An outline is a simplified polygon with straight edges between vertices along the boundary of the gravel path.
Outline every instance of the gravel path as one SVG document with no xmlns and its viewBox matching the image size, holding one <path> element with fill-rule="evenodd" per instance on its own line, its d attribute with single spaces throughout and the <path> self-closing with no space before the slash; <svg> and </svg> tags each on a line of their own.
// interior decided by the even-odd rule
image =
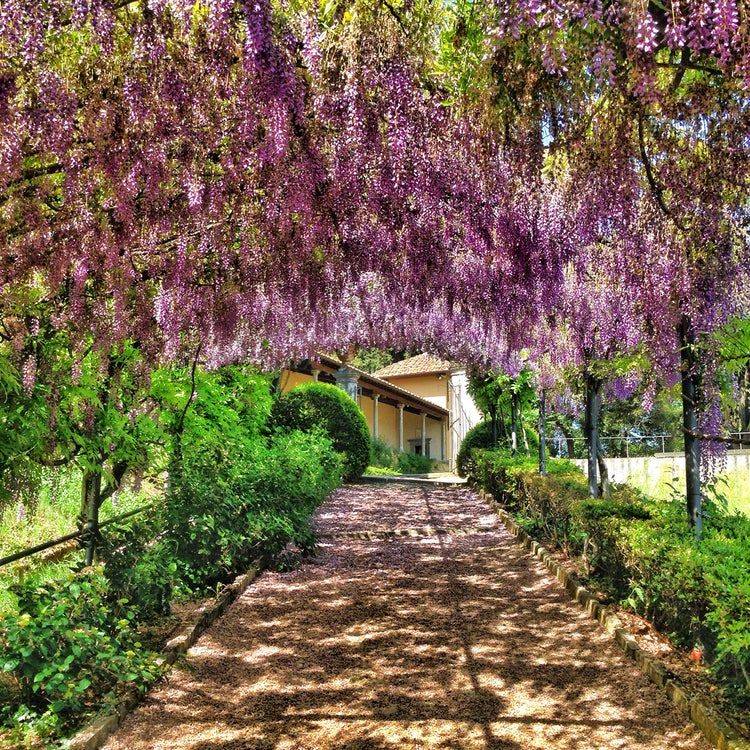
<svg viewBox="0 0 750 750">
<path fill-rule="evenodd" d="M 199 640 L 182 668 L 175 670 L 125 722 L 107 750 L 325 750 L 377 750 L 392 748 L 584 750 L 608 748 L 709 750 L 697 732 L 615 647 L 601 629 L 574 606 L 542 565 L 518 547 L 481 500 L 465 487 L 424 487 L 389 484 L 342 488 L 318 511 L 315 522 L 320 538 L 319 553 L 293 573 L 265 573 Z M 351 537 L 356 531 L 401 529 L 423 534 L 367 541 Z M 465 533 L 441 534 L 440 529 L 465 529 Z"/>
</svg>

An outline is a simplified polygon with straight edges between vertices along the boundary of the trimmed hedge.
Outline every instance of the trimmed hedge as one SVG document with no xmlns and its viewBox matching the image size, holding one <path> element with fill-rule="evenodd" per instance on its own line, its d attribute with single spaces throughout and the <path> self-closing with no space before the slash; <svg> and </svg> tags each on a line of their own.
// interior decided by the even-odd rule
<svg viewBox="0 0 750 750">
<path fill-rule="evenodd" d="M 469 475 L 471 471 L 471 464 L 472 452 L 476 449 L 489 449 L 495 447 L 500 441 L 499 435 L 493 442 L 492 433 L 492 425 L 491 421 L 484 421 L 477 424 L 466 433 L 457 453 L 456 466 L 459 476 L 465 477 Z"/>
<path fill-rule="evenodd" d="M 667 502 L 653 502 L 628 485 L 616 485 L 609 499 L 588 498 L 586 478 L 568 461 L 551 460 L 549 476 L 539 476 L 532 461 L 493 451 L 476 450 L 473 455 L 470 480 L 494 495 L 516 518 L 528 533 L 582 560 L 595 585 L 627 607 L 648 618 L 679 645 L 688 648 L 701 645 L 716 677 L 743 707 L 750 706 L 750 517 L 723 512 L 718 503 L 706 500 L 707 515 L 703 539 L 697 543 L 688 524 L 682 498 Z"/>
<path fill-rule="evenodd" d="M 491 421 L 483 421 L 471 428 L 466 434 L 459 448 L 456 461 L 458 475 L 468 477 L 472 471 L 472 459 L 474 450 L 489 449 L 504 451 L 500 446 L 507 446 L 508 442 L 507 438 L 503 437 L 498 426 L 498 432 L 496 437 L 493 441 Z M 530 453 L 537 454 L 539 446 L 539 438 L 537 432 L 529 427 L 525 431 Z M 517 455 L 523 456 L 528 460 L 523 442 L 523 436 L 518 434 L 519 445 Z"/>
<path fill-rule="evenodd" d="M 321 430 L 328 436 L 335 450 L 344 455 L 344 480 L 351 481 L 358 479 L 367 467 L 370 455 L 370 438 L 368 425 L 362 412 L 354 401 L 340 388 L 325 383 L 311 382 L 301 385 L 278 397 L 272 407 L 271 418 L 272 425 L 285 431 L 296 430 L 307 432 Z"/>
<path fill-rule="evenodd" d="M 369 464 L 370 468 L 392 470 L 392 474 L 422 474 L 430 472 L 434 469 L 436 462 L 428 457 L 419 454 L 400 451 L 390 446 L 378 437 L 371 440 L 370 460 Z"/>
</svg>

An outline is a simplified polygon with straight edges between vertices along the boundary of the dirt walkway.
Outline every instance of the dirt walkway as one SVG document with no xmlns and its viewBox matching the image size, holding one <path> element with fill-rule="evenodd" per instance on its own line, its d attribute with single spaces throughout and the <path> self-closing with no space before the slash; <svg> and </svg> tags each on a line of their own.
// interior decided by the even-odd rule
<svg viewBox="0 0 750 750">
<path fill-rule="evenodd" d="M 195 645 L 184 668 L 174 671 L 107 745 L 108 750 L 168 749 L 173 750 L 377 750 L 385 748 L 499 749 L 708 749 L 696 731 L 614 646 L 598 627 L 570 602 L 540 563 L 518 548 L 487 507 L 466 487 L 354 486 L 339 490 L 317 513 L 320 553 L 294 573 L 265 573 Z M 466 529 L 465 533 L 410 536 L 367 541 L 352 538 L 352 532 L 367 530 L 419 529 Z"/>
</svg>

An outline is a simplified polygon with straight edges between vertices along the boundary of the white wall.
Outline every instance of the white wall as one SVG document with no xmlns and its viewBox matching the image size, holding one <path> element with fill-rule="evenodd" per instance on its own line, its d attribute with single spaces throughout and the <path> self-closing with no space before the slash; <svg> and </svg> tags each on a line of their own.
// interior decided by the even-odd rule
<svg viewBox="0 0 750 750">
<path fill-rule="evenodd" d="M 683 453 L 671 453 L 645 457 L 614 458 L 610 457 L 604 459 L 610 476 L 610 480 L 619 483 L 626 483 L 632 476 L 645 477 L 649 484 L 655 484 L 671 481 L 672 477 L 683 477 L 685 472 L 685 458 Z M 729 451 L 726 457 L 725 472 L 746 471 L 750 482 L 750 451 Z M 585 458 L 571 460 L 586 473 L 587 469 Z"/>
<path fill-rule="evenodd" d="M 450 373 L 449 388 L 449 403 L 448 407 L 450 414 L 449 456 L 451 468 L 455 468 L 455 462 L 459 448 L 464 437 L 469 430 L 483 419 L 473 399 L 468 392 L 468 377 L 465 370 L 458 370 Z"/>
</svg>

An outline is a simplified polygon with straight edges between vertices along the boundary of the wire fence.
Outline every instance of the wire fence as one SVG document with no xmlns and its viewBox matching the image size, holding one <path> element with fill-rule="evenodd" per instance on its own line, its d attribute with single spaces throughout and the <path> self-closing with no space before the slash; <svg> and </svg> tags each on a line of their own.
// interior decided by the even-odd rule
<svg viewBox="0 0 750 750">
<path fill-rule="evenodd" d="M 85 528 L 38 544 L 13 553 L 4 557 L 0 558 L 0 567 L 4 567 L 20 560 L 75 540 L 86 541 L 91 532 Z M 99 523 L 94 533 L 98 535 L 103 528 L 122 521 L 153 509 L 154 504 L 152 503 L 111 518 Z"/>
<path fill-rule="evenodd" d="M 663 434 L 643 435 L 624 434 L 612 436 L 603 436 L 599 439 L 604 454 L 608 457 L 650 456 L 667 453 L 682 452 L 684 444 L 682 435 Z M 545 440 L 552 455 L 557 457 L 580 458 L 585 457 L 587 440 L 585 437 L 573 436 L 565 436 L 561 431 Z M 750 432 L 731 432 L 726 435 L 729 440 L 729 449 L 750 450 Z"/>
</svg>

